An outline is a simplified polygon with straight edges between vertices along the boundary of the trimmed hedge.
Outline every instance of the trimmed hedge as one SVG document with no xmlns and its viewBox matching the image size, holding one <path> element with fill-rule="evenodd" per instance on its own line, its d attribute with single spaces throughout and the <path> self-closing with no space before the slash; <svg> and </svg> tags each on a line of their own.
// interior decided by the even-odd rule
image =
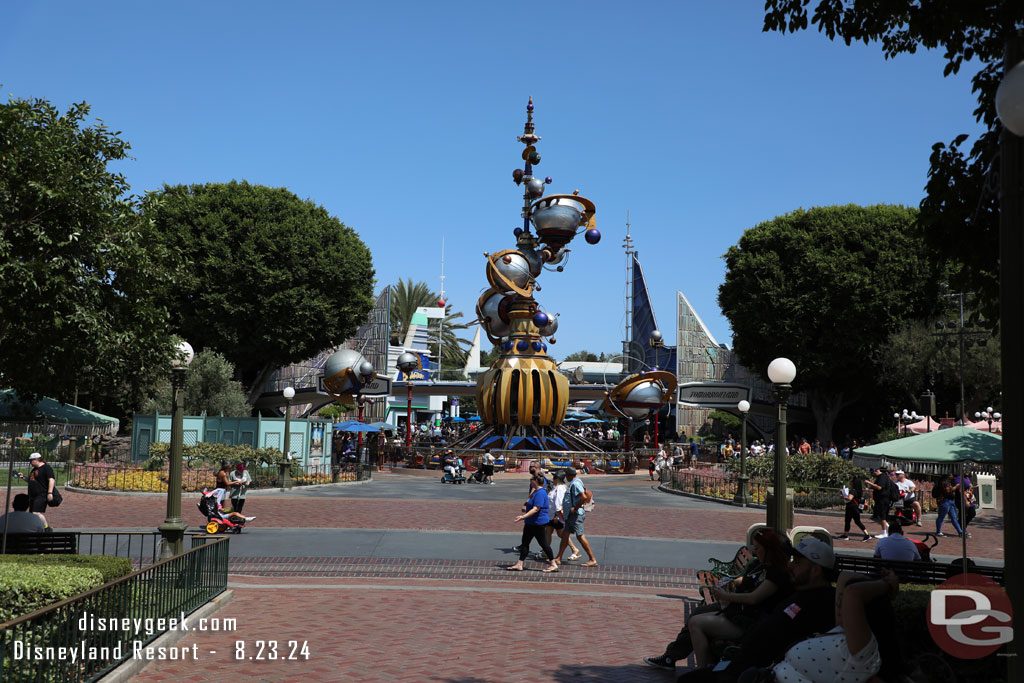
<svg viewBox="0 0 1024 683">
<path fill-rule="evenodd" d="M 867 479 L 869 473 L 865 469 L 828 453 L 824 454 L 790 454 L 787 459 L 787 480 L 791 482 L 814 482 L 820 487 L 838 488 L 846 485 L 855 474 L 861 479 Z M 774 456 L 762 456 L 746 458 L 747 476 L 771 481 L 774 473 Z M 724 464 L 727 471 L 738 473 L 740 466 L 740 458 L 736 455 Z"/>
<path fill-rule="evenodd" d="M 100 572 L 103 584 L 130 574 L 133 568 L 129 558 L 99 555 L 43 555 L 0 555 L 0 562 L 36 567 L 43 566 L 52 566 L 95 569 Z"/>
<path fill-rule="evenodd" d="M 5 561 L 0 564 L 0 623 L 9 621 L 87 591 L 103 584 L 103 575 L 98 569 L 84 566 L 36 565 Z"/>
</svg>

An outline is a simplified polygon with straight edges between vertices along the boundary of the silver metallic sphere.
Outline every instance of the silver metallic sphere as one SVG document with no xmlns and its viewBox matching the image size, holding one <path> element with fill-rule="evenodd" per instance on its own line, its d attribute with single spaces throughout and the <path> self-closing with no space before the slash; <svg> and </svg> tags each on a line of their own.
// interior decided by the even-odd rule
<svg viewBox="0 0 1024 683">
<path fill-rule="evenodd" d="M 508 335 L 510 331 L 509 324 L 501 319 L 499 312 L 499 306 L 506 295 L 497 292 L 486 300 L 481 308 L 482 317 L 488 331 L 493 337 L 502 337 Z"/>
<path fill-rule="evenodd" d="M 543 260 L 541 255 L 533 249 L 528 247 L 520 247 L 519 250 L 523 255 L 529 265 L 529 269 L 532 276 L 536 277 L 540 275 L 543 269 Z"/>
<path fill-rule="evenodd" d="M 503 276 L 520 288 L 525 288 L 529 283 L 532 278 L 530 264 L 526 257 L 517 251 L 516 253 L 507 254 L 496 261 L 492 261 L 492 266 Z"/>
<path fill-rule="evenodd" d="M 338 395 L 352 393 L 359 390 L 373 375 L 373 366 L 358 352 L 351 349 L 344 348 L 336 351 L 328 359 L 324 366 L 323 379 L 324 386 L 331 394 Z M 369 372 L 363 374 L 364 364 L 369 365 Z"/>
<path fill-rule="evenodd" d="M 545 188 L 543 180 L 538 178 L 532 178 L 526 182 L 526 192 L 531 199 L 536 199 L 541 197 L 544 193 Z"/>
<path fill-rule="evenodd" d="M 367 360 L 365 360 L 360 363 L 358 370 L 359 377 L 366 377 L 372 374 L 374 370 L 373 365 Z"/>
<path fill-rule="evenodd" d="M 405 351 L 398 356 L 396 363 L 397 368 L 403 372 L 407 373 L 417 368 L 419 364 L 419 360 L 417 356 L 407 351 Z"/>
<path fill-rule="evenodd" d="M 557 200 L 547 205 L 538 205 L 531 214 L 531 220 L 540 233 L 548 230 L 573 231 L 579 226 L 583 215 L 576 205 L 563 200 Z"/>
<path fill-rule="evenodd" d="M 651 411 L 660 408 L 663 391 L 661 385 L 651 381 L 639 383 L 627 396 L 625 401 L 632 404 L 637 403 L 644 404 L 640 406 L 628 407 L 618 406 L 622 412 L 635 419 L 641 419 L 647 417 Z"/>
<path fill-rule="evenodd" d="M 558 328 L 558 317 L 554 315 L 550 316 L 550 321 L 548 325 L 544 327 L 541 331 L 541 335 L 546 337 L 550 337 L 554 335 Z M 550 340 L 553 342 L 555 340 Z"/>
</svg>

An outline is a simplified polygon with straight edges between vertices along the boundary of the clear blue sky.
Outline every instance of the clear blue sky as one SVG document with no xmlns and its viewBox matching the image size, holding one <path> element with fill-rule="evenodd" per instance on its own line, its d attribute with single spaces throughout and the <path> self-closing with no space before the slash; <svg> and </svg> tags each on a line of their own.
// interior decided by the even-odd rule
<svg viewBox="0 0 1024 683">
<path fill-rule="evenodd" d="M 603 241 L 591 247 L 578 238 L 565 273 L 545 273 L 537 299 L 549 310 L 561 314 L 556 357 L 578 349 L 615 352 L 624 333 L 624 237 L 627 209 L 661 329 L 674 342 L 675 290 L 684 291 L 720 343 L 732 335 L 715 299 L 725 271 L 722 256 L 747 228 L 796 208 L 843 203 L 917 205 L 922 197 L 931 144 L 976 131 L 969 79 L 973 65 L 957 76 L 943 79 L 941 54 L 924 52 L 885 62 L 878 46 L 834 44 L 815 31 L 792 35 L 762 34 L 762 2 L 572 2 L 526 3 L 454 2 L 132 2 L 48 3 L 13 0 L 0 4 L 0 82 L 5 96 L 47 98 L 62 107 L 81 100 L 132 144 L 134 161 L 118 164 L 137 194 L 169 184 L 241 180 L 285 188 L 321 204 L 360 234 L 372 251 L 379 287 L 409 277 L 439 288 L 442 237 L 446 238 L 446 298 L 469 319 L 485 282 L 483 252 L 512 247 L 522 199 L 510 173 L 521 164 L 519 143 L 528 95 L 534 96 L 542 162 L 536 172 L 554 177 L 553 192 L 579 191 L 594 201 Z"/>
</svg>

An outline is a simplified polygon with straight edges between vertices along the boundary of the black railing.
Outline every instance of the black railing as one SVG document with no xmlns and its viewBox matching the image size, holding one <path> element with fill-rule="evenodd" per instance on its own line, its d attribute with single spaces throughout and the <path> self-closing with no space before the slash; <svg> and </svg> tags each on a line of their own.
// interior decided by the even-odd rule
<svg viewBox="0 0 1024 683">
<path fill-rule="evenodd" d="M 226 537 L 197 541 L 193 538 L 193 548 L 180 555 L 158 562 L 82 594 L 0 625 L 0 680 L 11 683 L 43 681 L 72 682 L 96 680 L 126 661 L 139 656 L 142 649 L 173 626 L 170 622 L 192 613 L 227 588 L 228 544 Z"/>
</svg>

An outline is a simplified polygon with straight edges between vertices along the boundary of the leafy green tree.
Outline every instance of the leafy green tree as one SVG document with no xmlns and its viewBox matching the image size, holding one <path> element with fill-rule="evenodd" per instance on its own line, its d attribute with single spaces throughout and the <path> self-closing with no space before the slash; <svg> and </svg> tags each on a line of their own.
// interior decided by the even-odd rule
<svg viewBox="0 0 1024 683">
<path fill-rule="evenodd" d="M 603 351 L 599 354 L 595 354 L 586 350 L 583 350 L 571 353 L 565 357 L 564 361 L 598 362 L 604 362 L 616 356 L 610 356 Z"/>
<path fill-rule="evenodd" d="M 1006 42 L 1024 27 L 1024 2 L 1003 0 L 959 0 L 952 2 L 921 2 L 917 0 L 890 0 L 884 3 L 847 0 L 818 0 L 810 17 L 807 10 L 811 0 L 766 0 L 764 31 L 792 32 L 807 29 L 810 21 L 831 39 L 840 38 L 848 45 L 854 42 L 880 42 L 886 58 L 917 51 L 918 47 L 943 49 L 946 61 L 944 76 L 957 73 L 963 63 L 978 59 L 983 65 L 971 80 L 978 103 L 973 115 L 986 129 L 967 150 L 960 148 L 969 136 L 957 135 L 949 144 L 935 143 L 931 156 L 925 198 L 921 204 L 921 219 L 926 228 L 925 237 L 939 265 L 948 260 L 961 266 L 953 273 L 951 285 L 958 290 L 978 293 L 984 315 L 991 320 L 998 320 L 999 283 L 998 262 L 998 198 L 989 177 L 997 166 L 998 139 L 1001 128 L 995 112 L 994 97 L 1001 78 Z"/>
<path fill-rule="evenodd" d="M 945 327 L 959 313 L 950 311 L 939 320 L 909 321 L 891 335 L 888 344 L 875 350 L 883 381 L 892 387 L 898 402 L 892 406 L 895 412 L 908 408 L 918 410 L 918 398 L 925 388 L 931 388 L 936 395 L 937 417 L 958 415 L 957 407 L 960 401 L 960 358 L 959 341 L 956 336 L 938 334 L 958 331 L 958 327 Z M 1000 373 L 1000 343 L 998 335 L 981 330 L 965 337 L 963 364 L 964 393 L 967 405 L 967 413 L 973 420 L 973 412 L 997 403 L 1001 392 Z M 944 323 L 944 328 L 937 330 L 935 322 Z M 884 416 L 889 419 L 893 410 Z"/>
<path fill-rule="evenodd" d="M 286 189 L 234 182 L 168 186 L 146 198 L 145 213 L 156 225 L 164 245 L 178 250 L 190 266 L 177 286 L 161 288 L 176 330 L 196 348 L 219 351 L 235 366 L 251 403 L 259 395 L 268 376 L 278 367 L 306 359 L 350 336 L 365 319 L 373 303 L 373 271 L 370 251 L 353 230 L 310 200 L 302 200 Z"/>
<path fill-rule="evenodd" d="M 392 286 L 390 317 L 392 343 L 398 345 L 403 344 L 416 309 L 420 307 L 437 307 L 441 295 L 432 291 L 426 283 L 407 281 L 400 278 L 398 283 Z M 461 369 L 465 364 L 467 352 L 466 347 L 471 346 L 471 341 L 458 337 L 456 332 L 468 329 L 469 323 L 458 320 L 463 316 L 463 312 L 452 312 L 450 304 L 446 303 L 443 330 L 440 319 L 428 319 L 428 346 L 432 354 L 436 354 L 439 332 L 442 339 L 442 369 Z"/>
<path fill-rule="evenodd" d="M 27 401 L 44 394 L 70 401 L 78 389 L 88 391 L 95 404 L 112 395 L 119 404 L 129 403 L 160 373 L 168 370 L 173 347 L 166 310 L 156 302 L 151 282 L 174 282 L 176 264 L 173 253 L 156 241 L 152 225 L 140 216 L 124 176 L 108 169 L 108 162 L 127 159 L 130 146 L 100 120 L 88 125 L 89 104 L 72 104 L 64 114 L 44 99 L 13 99 L 0 106 L 0 385 L 14 389 Z"/>
<path fill-rule="evenodd" d="M 918 236 L 915 210 L 899 206 L 880 205 L 868 207 L 849 205 L 798 210 L 750 228 L 726 254 L 726 279 L 719 289 L 719 303 L 732 328 L 735 351 L 745 366 L 765 372 L 771 360 L 782 355 L 791 359 L 798 369 L 794 389 L 807 392 L 817 425 L 817 438 L 827 444 L 832 438 L 832 426 L 841 410 L 875 388 L 877 373 L 874 352 L 905 319 L 925 317 L 938 299 L 934 272 L 929 266 Z"/>
<path fill-rule="evenodd" d="M 192 415 L 206 414 L 211 416 L 244 417 L 251 415 L 251 407 L 247 401 L 241 383 L 233 379 L 235 372 L 233 365 L 220 354 L 210 350 L 204 350 L 197 354 L 188 369 L 184 398 L 186 413 Z M 155 389 L 154 394 L 143 406 L 142 412 L 149 413 L 155 412 L 170 413 L 172 406 L 172 391 L 169 380 L 159 384 Z"/>
</svg>

